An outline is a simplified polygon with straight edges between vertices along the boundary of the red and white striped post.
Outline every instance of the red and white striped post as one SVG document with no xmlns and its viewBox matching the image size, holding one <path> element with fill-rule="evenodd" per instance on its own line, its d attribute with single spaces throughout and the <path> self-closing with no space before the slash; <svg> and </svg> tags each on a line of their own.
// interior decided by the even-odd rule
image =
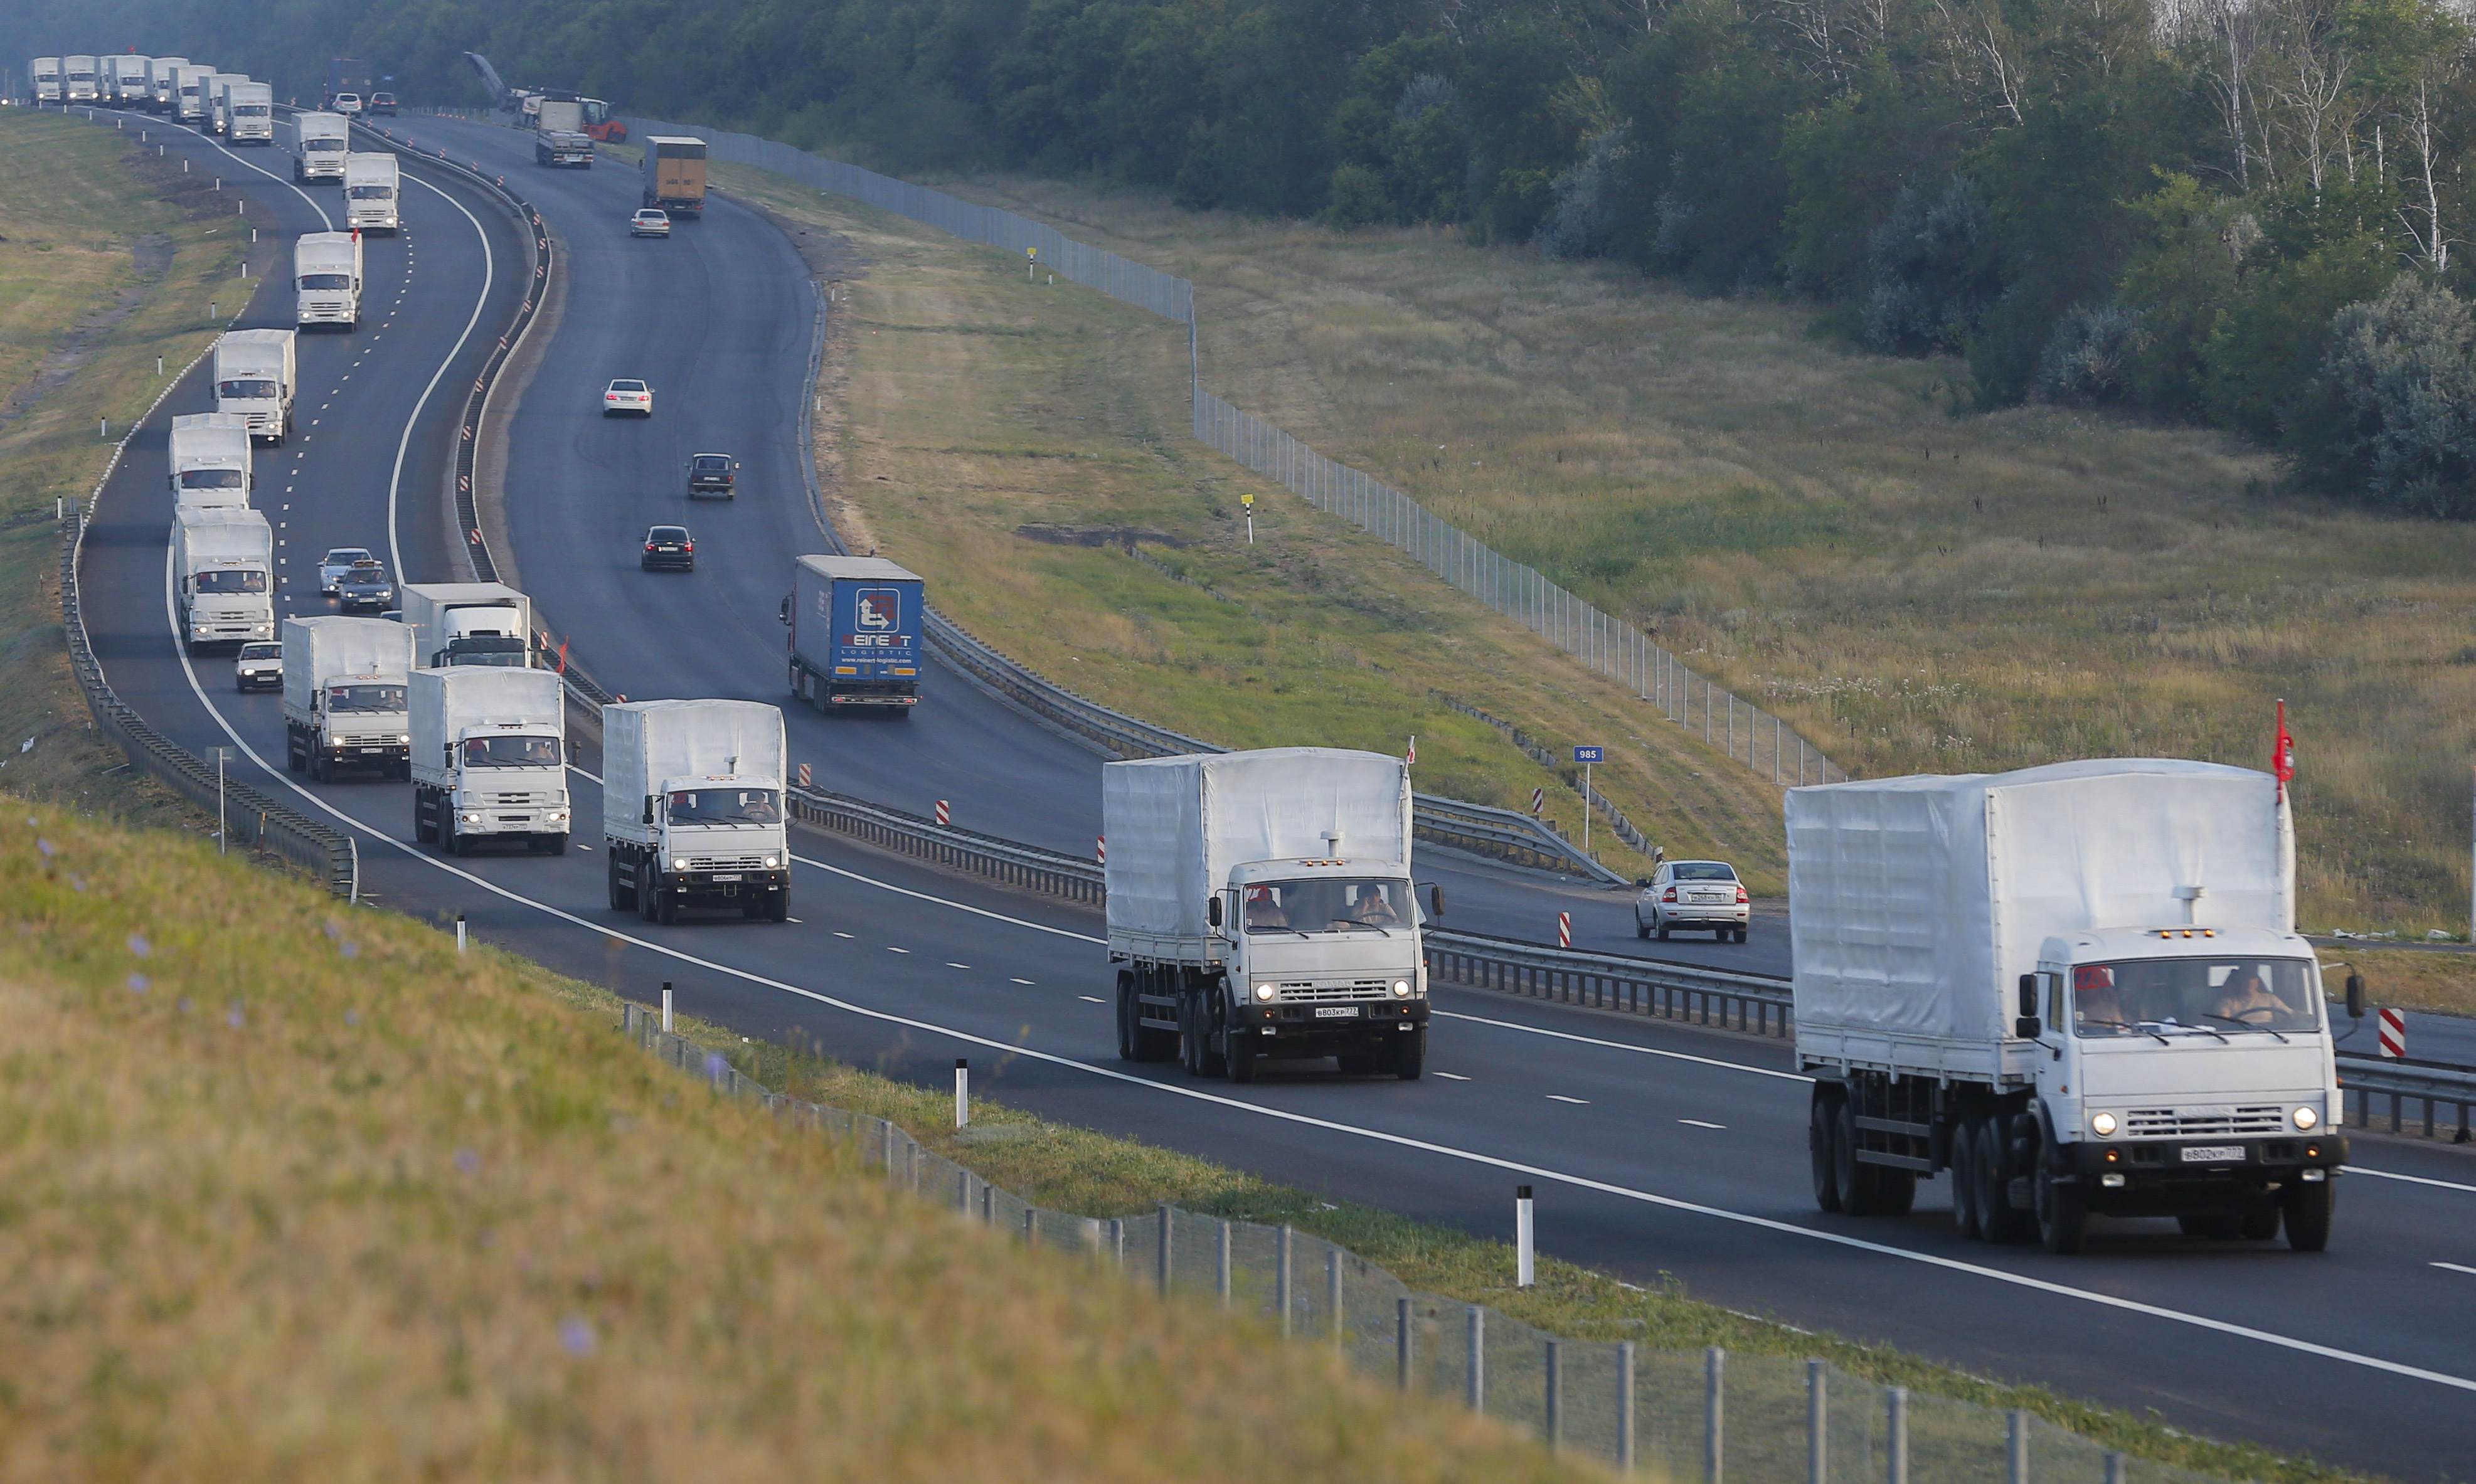
<svg viewBox="0 0 2476 1484">
<path fill-rule="evenodd" d="M 1531 797 L 1530 813 L 1535 819 L 1544 813 L 1545 797 L 1544 788 L 1534 787 Z"/>
<path fill-rule="evenodd" d="M 941 799 L 935 802 L 934 810 L 935 823 L 942 827 L 951 825 L 951 813 L 949 801 Z"/>
<path fill-rule="evenodd" d="M 813 787 L 813 778 L 811 765 L 805 763 L 798 764 L 797 777 L 799 785 L 804 788 Z"/>
<path fill-rule="evenodd" d="M 2378 1049 L 2380 1057 L 2391 1059 L 2403 1058 L 2405 1032 L 2403 1012 L 2399 1009 L 2384 1007 L 2378 1011 Z"/>
<path fill-rule="evenodd" d="M 1572 948 L 1572 927 L 1570 911 L 1558 911 L 1557 916 L 1557 929 L 1558 947 L 1566 949 Z"/>
<path fill-rule="evenodd" d="M 1106 860 L 1105 835 L 1096 836 L 1096 862 L 1104 865 Z"/>
</svg>

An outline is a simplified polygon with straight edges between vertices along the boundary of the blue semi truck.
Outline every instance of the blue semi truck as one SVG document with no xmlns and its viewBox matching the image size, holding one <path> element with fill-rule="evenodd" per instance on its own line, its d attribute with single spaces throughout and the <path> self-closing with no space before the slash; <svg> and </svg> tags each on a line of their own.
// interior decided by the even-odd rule
<svg viewBox="0 0 2476 1484">
<path fill-rule="evenodd" d="M 828 712 L 864 708 L 890 708 L 905 714 L 919 700 L 924 617 L 923 580 L 892 561 L 873 556 L 804 556 L 795 564 L 793 589 L 780 615 L 789 627 L 789 685 L 794 696 Z"/>
</svg>

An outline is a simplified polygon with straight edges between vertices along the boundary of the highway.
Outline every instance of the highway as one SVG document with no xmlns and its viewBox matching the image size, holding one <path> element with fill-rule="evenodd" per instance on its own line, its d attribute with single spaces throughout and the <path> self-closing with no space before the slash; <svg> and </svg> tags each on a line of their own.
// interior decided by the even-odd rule
<svg viewBox="0 0 2476 1484">
<path fill-rule="evenodd" d="M 231 693 L 228 659 L 184 660 L 170 635 L 164 588 L 161 417 L 205 406 L 203 388 L 171 399 L 107 490 L 84 573 L 97 646 L 121 695 L 188 747 L 236 743 L 277 765 L 258 781 L 357 831 L 374 897 L 434 921 L 463 911 L 481 935 L 644 1001 L 671 979 L 687 1008 L 755 1036 L 801 1036 L 848 1060 L 930 1080 L 965 1053 L 988 1094 L 1054 1118 L 1177 1148 L 1279 1180 L 1493 1233 L 1506 1232 L 1512 1184 L 1540 1185 L 1544 1248 L 1641 1283 L 1673 1274 L 1696 1297 L 2136 1410 L 2154 1408 L 2174 1424 L 2414 1478 L 2465 1477 L 2476 1372 L 2465 1338 L 2476 1319 L 2476 1162 L 2415 1145 L 2365 1141 L 2330 1253 L 2183 1242 L 2165 1223 L 2114 1223 L 2083 1259 L 1959 1242 L 1934 1184 L 1909 1219 L 1868 1222 L 1818 1216 L 1806 1192 L 1804 1088 L 1783 1045 L 1450 989 L 1440 993 L 1430 1078 L 1415 1085 L 1304 1071 L 1244 1088 L 1116 1062 L 1097 918 L 804 833 L 790 925 L 645 925 L 606 908 L 591 753 L 575 779 L 580 849 L 563 857 L 445 858 L 410 847 L 405 784 L 308 785 L 284 774 L 275 699 Z M 795 435 L 813 312 L 796 257 L 764 221 L 725 202 L 664 243 L 625 238 L 631 173 L 538 171 L 523 137 L 484 127 L 408 118 L 402 132 L 519 175 L 566 246 L 567 310 L 509 430 L 508 556 L 545 618 L 607 684 L 632 695 L 783 696 L 779 604 L 789 555 L 820 548 Z M 410 581 L 451 578 L 437 498 L 458 386 L 505 320 L 522 247 L 506 216 L 445 181 L 407 188 L 408 234 L 371 246 L 373 316 L 359 336 L 304 339 L 304 437 L 265 459 L 260 497 L 300 570 L 334 543 L 394 549 Z M 1079 852 L 1097 827 L 1097 759 L 946 675 L 911 723 L 852 725 L 791 711 L 793 754 L 834 786 L 916 809 L 946 797 L 973 827 Z M 1632 948 L 1622 896 L 1543 886 L 1473 861 L 1442 868 L 1452 925 L 1535 936 L 1559 899 L 1590 905 L 1592 933 Z M 694 577 L 640 575 L 633 555 L 643 525 L 683 515 L 701 540 Z M 678 468 L 688 453 L 713 447 L 745 460 L 738 503 L 687 507 Z M 650 423 L 604 423 L 593 397 L 615 375 L 644 375 L 660 395 Z M 259 181 L 251 209 L 298 230 L 317 216 L 288 186 Z M 323 611 L 311 584 L 294 584 L 284 611 Z M 281 323 L 287 298 L 275 291 L 246 322 Z"/>
</svg>

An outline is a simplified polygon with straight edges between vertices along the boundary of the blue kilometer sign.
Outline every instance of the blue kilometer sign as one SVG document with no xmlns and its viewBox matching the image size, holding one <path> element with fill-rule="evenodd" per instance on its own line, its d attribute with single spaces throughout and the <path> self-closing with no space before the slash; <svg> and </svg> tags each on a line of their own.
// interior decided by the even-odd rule
<svg viewBox="0 0 2476 1484">
<path fill-rule="evenodd" d="M 1603 760 L 1603 747 L 1576 745 L 1573 749 L 1573 762 L 1578 763 L 1596 763 Z"/>
</svg>

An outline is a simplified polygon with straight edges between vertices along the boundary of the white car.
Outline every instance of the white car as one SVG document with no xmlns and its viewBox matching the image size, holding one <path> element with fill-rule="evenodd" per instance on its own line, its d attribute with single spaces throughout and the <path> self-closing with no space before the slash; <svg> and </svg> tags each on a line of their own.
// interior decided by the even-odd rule
<svg viewBox="0 0 2476 1484">
<path fill-rule="evenodd" d="M 1750 912 L 1748 895 L 1731 864 L 1705 860 L 1665 861 L 1644 884 L 1634 906 L 1638 938 L 1668 940 L 1672 930 L 1711 930 L 1718 941 L 1746 942 Z"/>
<path fill-rule="evenodd" d="M 235 663 L 235 689 L 244 692 L 259 689 L 280 689 L 283 681 L 282 646 L 280 641 L 252 641 L 241 644 Z"/>
<path fill-rule="evenodd" d="M 319 590 L 322 596 L 335 596 L 340 580 L 359 562 L 375 560 L 374 554 L 364 548 L 338 548 L 330 550 L 319 561 Z"/>
<path fill-rule="evenodd" d="M 332 111 L 348 117 L 359 115 L 363 110 L 362 98 L 356 92 L 339 92 L 334 97 Z"/>
<path fill-rule="evenodd" d="M 630 218 L 631 234 L 634 237 L 653 236 L 667 237 L 671 232 L 671 221 L 666 211 L 656 208 L 646 208 L 634 211 Z"/>
<path fill-rule="evenodd" d="M 609 382 L 604 396 L 603 410 L 604 416 L 622 415 L 635 415 L 650 417 L 653 413 L 653 390 L 644 381 L 633 379 L 620 379 Z"/>
</svg>

